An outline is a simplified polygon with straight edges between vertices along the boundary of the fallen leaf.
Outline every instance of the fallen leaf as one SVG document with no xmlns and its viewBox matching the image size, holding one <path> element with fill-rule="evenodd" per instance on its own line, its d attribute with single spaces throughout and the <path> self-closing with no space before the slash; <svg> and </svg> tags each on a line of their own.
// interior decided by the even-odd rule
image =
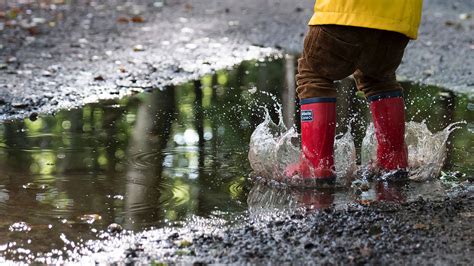
<svg viewBox="0 0 474 266">
<path fill-rule="evenodd" d="M 131 17 L 133 18 L 131 19 L 133 23 L 144 23 L 145 21 L 145 19 L 143 17 L 139 16 L 133 16 L 135 17 Z"/>
</svg>

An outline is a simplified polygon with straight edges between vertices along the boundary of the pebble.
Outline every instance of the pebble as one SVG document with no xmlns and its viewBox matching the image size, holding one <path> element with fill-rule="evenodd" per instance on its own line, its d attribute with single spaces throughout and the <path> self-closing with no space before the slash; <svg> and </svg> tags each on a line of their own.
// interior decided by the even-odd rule
<svg viewBox="0 0 474 266">
<path fill-rule="evenodd" d="M 145 51 L 145 49 L 143 45 L 135 45 L 133 48 L 134 51 L 136 52 L 140 52 Z"/>
<path fill-rule="evenodd" d="M 38 117 L 38 113 L 34 112 L 32 113 L 31 113 L 29 117 L 30 121 L 36 121 Z"/>
<path fill-rule="evenodd" d="M 113 223 L 109 225 L 107 229 L 108 232 L 113 234 L 120 233 L 123 231 L 123 227 L 119 224 L 115 223 Z"/>
</svg>

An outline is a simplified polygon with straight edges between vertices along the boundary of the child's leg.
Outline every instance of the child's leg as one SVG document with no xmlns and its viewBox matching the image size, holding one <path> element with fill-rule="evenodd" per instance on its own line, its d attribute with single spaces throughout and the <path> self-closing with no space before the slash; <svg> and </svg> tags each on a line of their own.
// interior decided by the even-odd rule
<svg viewBox="0 0 474 266">
<path fill-rule="evenodd" d="M 383 32 L 381 38 L 375 43 L 377 48 L 373 50 L 372 54 L 368 54 L 366 59 L 359 65 L 359 69 L 353 74 L 359 90 L 363 91 L 369 101 L 376 133 L 376 137 L 378 142 L 377 155 L 378 164 L 381 169 L 386 171 L 401 170 L 405 176 L 405 171 L 408 166 L 408 159 L 407 148 L 404 141 L 405 125 L 405 120 L 404 103 L 401 85 L 396 80 L 395 72 L 399 65 L 403 56 L 404 50 L 408 42 L 408 38 L 398 33 L 387 32 Z"/>
<path fill-rule="evenodd" d="M 302 58 L 298 60 L 297 91 L 301 106 L 301 130 L 303 159 L 298 170 L 299 174 L 305 178 L 314 178 L 320 180 L 334 180 L 334 163 L 333 152 L 336 122 L 336 100 L 337 92 L 333 81 L 342 79 L 353 73 L 355 69 L 355 63 L 360 53 L 360 45 L 356 43 L 350 43 L 349 40 L 354 38 L 355 30 L 342 26 L 312 26 L 305 39 L 304 52 Z"/>
</svg>

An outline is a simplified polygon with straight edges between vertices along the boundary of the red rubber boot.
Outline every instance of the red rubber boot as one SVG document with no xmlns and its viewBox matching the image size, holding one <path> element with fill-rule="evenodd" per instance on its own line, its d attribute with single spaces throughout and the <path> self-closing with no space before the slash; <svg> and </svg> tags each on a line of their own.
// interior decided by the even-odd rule
<svg viewBox="0 0 474 266">
<path fill-rule="evenodd" d="M 378 144 L 377 155 L 378 164 L 382 171 L 389 172 L 396 170 L 400 170 L 400 174 L 406 175 L 406 170 L 408 166 L 408 156 L 407 147 L 405 143 L 405 122 L 404 101 L 401 92 L 390 92 L 369 97 L 370 107 L 375 128 L 375 132 Z"/>
<path fill-rule="evenodd" d="M 296 172 L 304 179 L 314 179 L 317 181 L 327 181 L 331 182 L 335 180 L 334 167 L 334 144 L 336 121 L 336 98 L 309 98 L 301 100 L 301 133 L 303 157 L 297 166 L 290 166 L 286 171 L 290 176 Z"/>
</svg>

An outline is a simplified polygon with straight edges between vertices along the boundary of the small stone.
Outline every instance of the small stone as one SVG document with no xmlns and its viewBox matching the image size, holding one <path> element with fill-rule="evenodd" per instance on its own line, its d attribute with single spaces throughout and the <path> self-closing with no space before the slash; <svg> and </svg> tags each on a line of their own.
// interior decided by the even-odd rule
<svg viewBox="0 0 474 266">
<path fill-rule="evenodd" d="M 119 224 L 115 223 L 113 223 L 109 225 L 107 229 L 108 231 L 109 232 L 113 234 L 120 233 L 123 231 L 123 227 Z"/>
<path fill-rule="evenodd" d="M 43 24 L 47 21 L 45 20 L 47 19 L 39 17 L 35 17 L 32 19 L 32 23 L 36 25 L 39 24 Z"/>
<path fill-rule="evenodd" d="M 105 81 L 105 78 L 101 75 L 97 75 L 99 76 L 94 77 L 94 81 Z"/>
<path fill-rule="evenodd" d="M 432 69 L 427 69 L 423 71 L 423 73 L 424 75 L 430 77 L 428 76 L 433 76 L 434 74 L 434 70 Z"/>
<path fill-rule="evenodd" d="M 38 117 L 38 113 L 34 112 L 32 113 L 31 113 L 29 117 L 30 121 L 36 121 Z"/>
<path fill-rule="evenodd" d="M 84 38 L 82 38 L 78 40 L 78 43 L 81 44 L 87 44 L 88 42 L 88 40 Z"/>
<path fill-rule="evenodd" d="M 10 57 L 8 58 L 7 58 L 6 62 L 9 64 L 14 63 L 18 61 L 16 57 Z"/>
<path fill-rule="evenodd" d="M 53 74 L 51 71 L 45 70 L 43 71 L 42 71 L 41 75 L 45 77 L 51 77 Z"/>
<path fill-rule="evenodd" d="M 145 49 L 143 45 L 135 45 L 133 48 L 134 51 L 137 52 L 145 51 Z"/>
<path fill-rule="evenodd" d="M 164 5 L 165 4 L 161 1 L 158 1 L 154 2 L 153 6 L 157 8 L 162 8 Z"/>
<path fill-rule="evenodd" d="M 459 19 L 462 20 L 466 20 L 472 18 L 471 14 L 464 13 L 460 13 L 462 14 L 459 14 Z"/>
<path fill-rule="evenodd" d="M 11 105 L 14 108 L 23 109 L 21 108 L 25 108 L 30 104 L 23 102 L 12 102 Z"/>
<path fill-rule="evenodd" d="M 179 237 L 179 233 L 176 232 L 174 233 L 170 235 L 169 235 L 168 239 L 177 239 Z"/>
</svg>

